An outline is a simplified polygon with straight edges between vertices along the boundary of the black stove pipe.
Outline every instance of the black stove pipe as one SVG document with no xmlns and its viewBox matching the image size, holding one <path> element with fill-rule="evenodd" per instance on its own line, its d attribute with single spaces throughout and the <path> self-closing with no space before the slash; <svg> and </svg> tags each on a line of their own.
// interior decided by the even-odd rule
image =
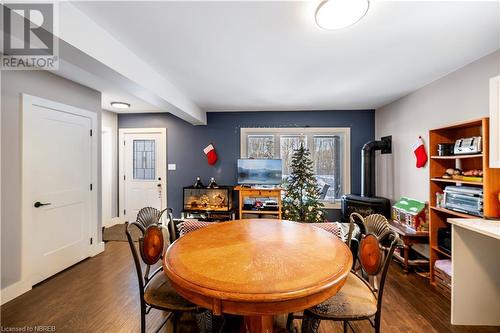
<svg viewBox="0 0 500 333">
<path fill-rule="evenodd" d="M 376 178 L 375 161 L 375 153 L 378 149 L 383 151 L 391 149 L 391 143 L 390 139 L 383 138 L 382 140 L 375 140 L 367 142 L 362 148 L 361 157 L 362 170 L 361 175 L 361 196 L 368 197 L 374 197 L 375 195 Z"/>
</svg>

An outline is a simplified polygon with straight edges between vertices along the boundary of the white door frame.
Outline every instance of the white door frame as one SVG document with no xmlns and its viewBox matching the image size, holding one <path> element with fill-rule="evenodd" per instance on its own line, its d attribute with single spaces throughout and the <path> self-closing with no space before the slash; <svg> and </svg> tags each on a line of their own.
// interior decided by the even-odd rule
<svg viewBox="0 0 500 333">
<path fill-rule="evenodd" d="M 125 205 L 124 201 L 125 193 L 124 178 L 125 170 L 124 159 L 125 153 L 124 136 L 127 134 L 160 134 L 162 139 L 160 143 L 160 147 L 164 147 L 165 159 L 165 171 L 164 190 L 162 198 L 162 205 L 165 209 L 167 206 L 167 193 L 168 181 L 167 177 L 168 173 L 167 166 L 168 162 L 167 147 L 167 128 L 120 128 L 119 131 L 119 164 L 118 168 L 119 172 L 119 199 L 118 216 L 123 218 L 123 210 Z"/>
<path fill-rule="evenodd" d="M 30 182 L 28 174 L 28 167 L 26 164 L 26 139 L 25 127 L 27 124 L 27 109 L 32 105 L 40 106 L 58 111 L 90 118 L 93 134 L 91 138 L 91 179 L 94 189 L 91 194 L 91 219 L 89 228 L 90 232 L 89 236 L 93 238 L 93 244 L 88 246 L 88 256 L 96 255 L 104 250 L 104 242 L 98 242 L 98 194 L 99 190 L 98 175 L 98 137 L 100 134 L 97 130 L 98 127 L 97 114 L 93 112 L 27 94 L 22 94 L 21 108 L 22 112 L 22 201 L 21 224 L 22 231 L 21 236 L 22 245 L 21 264 L 21 279 L 16 285 L 11 295 L 1 295 L 4 296 L 10 296 L 11 299 L 31 289 L 33 278 L 33 257 L 32 236 L 29 230 L 33 230 L 32 225 L 32 199 L 28 193 L 28 185 Z M 2 297 L 2 304 L 8 300 Z"/>
<path fill-rule="evenodd" d="M 112 143 L 112 138 L 111 136 L 112 132 L 111 127 L 101 127 L 101 168 L 102 172 L 101 176 L 102 198 L 102 205 L 101 209 L 102 217 L 102 227 L 109 227 L 112 225 L 110 223 L 116 212 L 113 212 L 112 208 L 113 204 L 112 202 L 113 182 L 113 177 L 117 177 L 113 173 L 112 167 L 113 159 L 118 157 L 112 155 L 113 150 Z M 109 156 L 105 156 L 104 152 L 104 142 L 103 138 L 105 133 L 109 136 L 108 148 L 108 152 Z M 111 207 L 105 207 L 104 203 L 104 199 L 105 189 L 108 187 L 110 191 L 108 200 Z M 111 215 L 108 221 L 105 220 L 105 210 L 111 211 Z M 110 173 L 111 178 L 109 179 L 110 183 L 105 183 L 105 173 Z M 108 158 L 110 163 L 105 163 Z M 108 166 L 105 171 L 104 166 Z"/>
</svg>

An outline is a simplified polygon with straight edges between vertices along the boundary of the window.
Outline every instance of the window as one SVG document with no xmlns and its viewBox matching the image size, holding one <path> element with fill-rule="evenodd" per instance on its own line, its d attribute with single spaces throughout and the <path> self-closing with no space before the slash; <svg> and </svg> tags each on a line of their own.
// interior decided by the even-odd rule
<svg viewBox="0 0 500 333">
<path fill-rule="evenodd" d="M 155 180 L 155 164 L 156 166 L 155 157 L 155 140 L 133 140 L 133 157 L 134 161 L 133 168 L 133 178 L 141 180 Z"/>
<path fill-rule="evenodd" d="M 290 168 L 294 151 L 301 146 L 300 145 L 302 142 L 307 149 L 307 142 L 305 136 L 297 135 L 279 135 L 280 145 L 280 153 L 276 158 L 282 159 L 283 171 L 283 177 L 288 177 L 291 171 Z"/>
<path fill-rule="evenodd" d="M 302 143 L 310 150 L 313 166 L 320 190 L 327 190 L 323 200 L 327 208 L 339 207 L 339 200 L 343 194 L 350 192 L 350 128 L 241 128 L 241 158 L 274 159 L 282 159 L 283 170 L 283 178 L 286 179 L 290 173 L 291 160 L 295 149 Z"/>
<path fill-rule="evenodd" d="M 274 136 L 270 135 L 249 135 L 247 138 L 247 150 L 249 158 L 262 159 L 272 159 L 274 155 Z"/>
</svg>

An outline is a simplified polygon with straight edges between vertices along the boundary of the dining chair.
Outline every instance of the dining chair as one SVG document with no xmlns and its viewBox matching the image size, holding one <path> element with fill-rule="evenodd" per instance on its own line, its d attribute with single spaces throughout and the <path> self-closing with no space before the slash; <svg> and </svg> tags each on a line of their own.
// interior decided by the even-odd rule
<svg viewBox="0 0 500 333">
<path fill-rule="evenodd" d="M 358 213 L 354 212 L 350 214 L 349 221 L 349 227 L 347 236 L 346 243 L 350 248 L 353 255 L 353 269 L 358 268 L 357 264 L 359 244 L 361 240 L 361 235 L 365 235 L 368 233 L 373 232 L 378 233 L 381 229 L 385 230 L 389 225 L 389 223 L 386 217 L 380 214 L 372 214 L 365 217 Z"/>
<path fill-rule="evenodd" d="M 321 223 L 308 223 L 308 225 L 318 228 L 322 229 L 332 234 L 341 240 L 347 243 L 351 250 L 353 257 L 356 256 L 358 248 L 358 238 L 360 234 L 359 231 L 364 230 L 364 226 L 361 228 L 356 229 L 351 222 L 349 226 L 347 234 L 341 223 L 337 222 L 323 222 Z M 287 317 L 287 321 L 286 326 L 291 333 L 293 321 L 296 319 L 303 319 L 302 313 L 289 313 Z M 353 265 L 354 268 L 354 262 Z"/>
<path fill-rule="evenodd" d="M 155 309 L 169 312 L 165 319 L 155 332 L 157 332 L 172 318 L 173 332 L 177 332 L 178 322 L 183 314 L 189 312 L 195 315 L 200 332 L 207 333 L 212 331 L 211 313 L 186 300 L 176 292 L 163 272 L 163 266 L 158 264 L 163 257 L 166 247 L 164 234 L 168 233 L 169 243 L 174 241 L 175 233 L 170 231 L 173 226 L 172 210 L 168 208 L 161 211 L 151 207 L 146 207 L 139 211 L 136 221 L 131 223 L 126 222 L 126 234 L 135 264 L 139 285 L 141 313 L 141 333 L 146 333 L 146 316 L 153 308 Z M 130 229 L 133 225 L 142 232 L 138 242 L 134 242 Z M 167 223 L 163 225 L 160 220 L 165 211 Z M 146 268 L 143 273 L 144 264 Z"/>
<path fill-rule="evenodd" d="M 322 320 L 343 321 L 344 332 L 347 332 L 349 327 L 354 330 L 349 322 L 361 320 L 369 320 L 376 333 L 380 333 L 380 325 L 382 306 L 382 299 L 386 277 L 393 253 L 396 247 L 401 245 L 398 235 L 390 229 L 388 222 L 382 215 L 375 214 L 364 218 L 360 214 L 353 213 L 350 217 L 350 223 L 347 244 L 350 245 L 352 241 L 352 233 L 355 223 L 359 225 L 362 234 L 357 257 L 359 263 L 349 274 L 344 285 L 337 294 L 322 303 L 304 311 L 301 329 L 304 333 L 316 333 Z M 291 331 L 293 326 L 289 322 L 287 328 Z"/>
<path fill-rule="evenodd" d="M 319 197 L 318 199 L 321 200 L 325 199 L 326 196 L 328 191 L 331 186 L 331 185 L 325 183 L 322 188 L 320 192 Z"/>
</svg>

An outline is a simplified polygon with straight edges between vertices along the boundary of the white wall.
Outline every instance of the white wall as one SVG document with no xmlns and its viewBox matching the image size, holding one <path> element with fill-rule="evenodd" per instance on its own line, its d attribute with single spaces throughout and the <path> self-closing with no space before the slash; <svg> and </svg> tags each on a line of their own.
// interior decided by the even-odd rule
<svg viewBox="0 0 500 333">
<path fill-rule="evenodd" d="M 111 219 L 118 216 L 118 153 L 117 149 L 118 139 L 118 118 L 116 113 L 103 110 L 102 113 L 102 168 L 102 197 L 102 205 L 103 226 L 107 227 L 113 224 Z"/>
<path fill-rule="evenodd" d="M 21 151 L 22 144 L 21 119 L 21 93 L 25 93 L 95 112 L 98 116 L 98 132 L 100 132 L 101 100 L 101 93 L 45 71 L 29 71 L 2 71 L 1 100 L 1 206 L 1 285 L 2 289 L 19 281 L 21 276 Z M 98 194 L 98 212 L 101 216 L 100 171 L 97 184 Z M 100 148 L 98 152 L 98 165 L 100 165 Z M 101 224 L 100 217 L 98 221 L 99 231 Z M 98 146 L 100 147 L 100 137 L 98 137 Z M 102 233 L 98 232 L 100 242 Z"/>
<path fill-rule="evenodd" d="M 428 165 L 418 170 L 415 166 L 415 160 L 412 150 L 412 145 L 417 141 L 419 134 L 424 138 L 428 152 L 428 133 L 430 129 L 441 127 L 448 124 L 488 116 L 489 110 L 489 78 L 500 74 L 500 50 L 497 51 L 466 66 L 390 104 L 376 110 L 375 115 L 375 130 L 377 138 L 388 135 L 392 135 L 393 141 L 393 153 L 389 155 L 377 155 L 377 195 L 395 200 L 402 196 L 406 196 L 420 200 L 428 200 L 429 189 L 428 180 L 429 174 Z"/>
</svg>

